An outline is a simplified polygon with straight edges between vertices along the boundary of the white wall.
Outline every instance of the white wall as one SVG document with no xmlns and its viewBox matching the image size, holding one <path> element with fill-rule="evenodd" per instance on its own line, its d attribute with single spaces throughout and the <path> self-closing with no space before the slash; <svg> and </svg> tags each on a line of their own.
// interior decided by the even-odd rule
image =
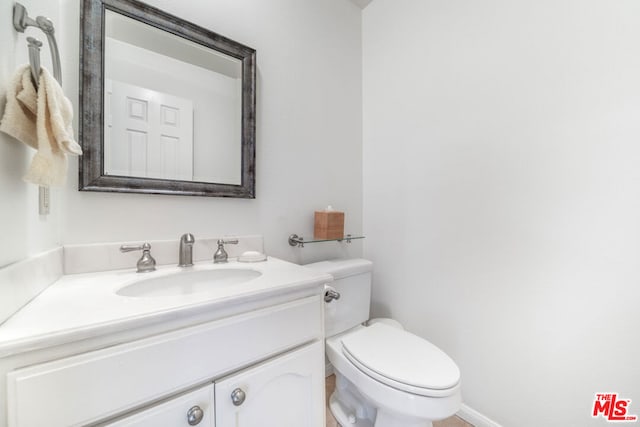
<svg viewBox="0 0 640 427">
<path fill-rule="evenodd" d="M 607 422 L 590 418 L 595 392 L 610 391 L 633 400 L 630 413 L 640 414 L 640 342 L 638 338 L 640 285 L 640 3 L 634 0 L 548 0 L 529 2 L 506 0 L 467 1 L 461 0 L 375 0 L 363 12 L 364 174 L 365 256 L 375 261 L 373 313 L 393 316 L 449 353 L 462 368 L 464 403 L 505 426 L 603 426 Z"/>
<path fill-rule="evenodd" d="M 61 190 L 54 189 L 51 193 L 52 206 L 51 215 L 41 217 L 38 212 L 38 187 L 22 180 L 30 163 L 34 150 L 1 132 L 0 133 L 0 267 L 7 265 L 55 246 L 60 242 L 59 221 L 60 213 L 59 202 Z M 7 86 L 15 73 L 18 66 L 28 63 L 27 36 L 33 36 L 43 42 L 41 53 L 43 67 L 51 67 L 51 58 L 46 37 L 42 32 L 30 28 L 24 33 L 20 34 L 14 30 L 11 19 L 14 1 L 10 0 L 0 0 L 0 15 L 3 21 L 0 29 L 0 118 L 4 112 Z M 45 15 L 56 21 L 59 12 L 57 2 L 43 2 L 35 0 L 25 0 L 20 2 L 29 10 L 39 10 L 38 14 Z"/>
<path fill-rule="evenodd" d="M 354 243 L 349 247 L 335 243 L 308 245 L 302 249 L 288 247 L 287 236 L 292 233 L 310 235 L 313 227 L 313 211 L 329 204 L 346 212 L 347 229 L 353 233 L 361 232 L 362 205 L 361 126 L 361 44 L 360 9 L 348 0 L 277 0 L 266 2 L 258 0 L 195 0 L 188 3 L 156 0 L 148 3 L 257 49 L 258 78 L 257 113 L 257 196 L 255 200 L 77 192 L 77 162 L 70 162 L 69 184 L 63 194 L 62 243 L 71 243 L 178 238 L 183 232 L 192 232 L 196 237 L 241 234 L 264 234 L 266 250 L 269 254 L 298 262 L 307 262 L 329 256 L 355 256 L 361 254 L 361 243 Z M 61 42 L 66 48 L 65 80 L 78 82 L 78 30 L 79 2 L 75 0 L 61 0 Z M 77 84 L 66 92 L 77 105 Z"/>
</svg>

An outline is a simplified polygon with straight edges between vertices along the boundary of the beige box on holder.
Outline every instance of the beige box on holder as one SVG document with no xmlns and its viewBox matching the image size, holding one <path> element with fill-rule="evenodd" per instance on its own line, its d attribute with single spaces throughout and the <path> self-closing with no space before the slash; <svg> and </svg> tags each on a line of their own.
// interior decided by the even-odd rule
<svg viewBox="0 0 640 427">
<path fill-rule="evenodd" d="M 344 212 L 335 211 L 329 206 L 325 211 L 315 211 L 314 226 L 314 239 L 344 239 Z"/>
</svg>

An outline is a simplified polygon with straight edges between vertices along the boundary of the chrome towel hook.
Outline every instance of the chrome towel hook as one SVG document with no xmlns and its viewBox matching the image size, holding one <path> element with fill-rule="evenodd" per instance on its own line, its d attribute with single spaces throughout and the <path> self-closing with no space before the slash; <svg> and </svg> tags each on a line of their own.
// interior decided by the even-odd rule
<svg viewBox="0 0 640 427">
<path fill-rule="evenodd" d="M 31 26 L 39 28 L 47 37 L 52 58 L 53 72 L 54 77 L 61 86 L 62 84 L 62 76 L 60 58 L 58 47 L 54 34 L 55 31 L 53 23 L 50 19 L 43 16 L 37 16 L 35 20 L 29 17 L 27 10 L 21 3 L 15 2 L 13 9 L 13 26 L 17 32 L 24 33 L 27 27 Z M 41 68 L 40 59 L 40 49 L 43 43 L 33 37 L 27 37 L 31 75 L 35 88 L 38 89 Z M 47 215 L 49 212 L 49 187 L 39 186 L 39 211 L 40 215 Z"/>
<path fill-rule="evenodd" d="M 21 3 L 15 2 L 13 10 L 13 24 L 16 31 L 23 33 L 27 27 L 32 26 L 38 28 L 45 33 L 47 37 L 52 57 L 53 69 L 53 74 L 58 83 L 62 85 L 61 74 L 61 67 L 59 51 L 54 34 L 55 30 L 51 20 L 43 16 L 38 16 L 35 20 L 29 17 L 26 9 Z M 40 60 L 39 51 L 42 44 L 40 41 L 32 37 L 27 38 L 29 49 L 29 54 L 32 76 L 37 87 L 39 79 L 40 69 Z"/>
</svg>

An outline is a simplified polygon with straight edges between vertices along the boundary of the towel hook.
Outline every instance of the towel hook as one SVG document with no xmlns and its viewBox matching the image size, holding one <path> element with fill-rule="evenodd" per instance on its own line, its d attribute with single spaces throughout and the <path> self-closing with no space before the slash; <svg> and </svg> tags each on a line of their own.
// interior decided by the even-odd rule
<svg viewBox="0 0 640 427">
<path fill-rule="evenodd" d="M 13 10 L 13 23 L 15 30 L 22 33 L 30 26 L 36 27 L 43 31 L 47 37 L 52 57 L 53 69 L 54 78 L 62 85 L 60 58 L 59 52 L 54 34 L 55 30 L 51 20 L 43 16 L 38 16 L 35 20 L 29 17 L 26 9 L 21 3 L 15 2 Z M 39 50 L 42 44 L 41 42 L 34 38 L 28 37 L 27 39 L 29 46 L 29 55 L 32 74 L 36 83 L 36 88 L 39 79 L 40 69 Z"/>
<path fill-rule="evenodd" d="M 31 26 L 39 28 L 47 37 L 52 58 L 53 70 L 54 77 L 62 86 L 62 80 L 60 58 L 58 47 L 54 34 L 54 26 L 51 20 L 43 16 L 37 16 L 35 20 L 29 17 L 26 9 L 21 3 L 15 2 L 13 10 L 13 23 L 14 27 L 17 32 L 24 33 L 27 27 Z M 33 37 L 27 37 L 31 73 L 35 88 L 37 89 L 39 85 L 39 78 L 41 69 L 40 58 L 40 49 L 43 43 Z M 39 186 L 39 214 L 44 215 L 49 213 L 49 187 Z"/>
<path fill-rule="evenodd" d="M 38 88 L 39 83 L 40 65 L 40 50 L 42 43 L 38 39 L 31 37 L 27 37 L 28 46 L 29 52 L 29 59 L 31 71 L 32 79 L 35 87 Z"/>
</svg>

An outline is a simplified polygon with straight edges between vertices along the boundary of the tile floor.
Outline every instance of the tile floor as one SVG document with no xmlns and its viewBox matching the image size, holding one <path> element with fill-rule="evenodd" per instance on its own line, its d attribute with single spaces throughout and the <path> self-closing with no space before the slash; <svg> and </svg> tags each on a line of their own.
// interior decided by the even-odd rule
<svg viewBox="0 0 640 427">
<path fill-rule="evenodd" d="M 443 420 L 432 423 L 434 427 L 475 427 L 456 416 L 454 416 Z M 327 377 L 325 382 L 326 400 L 328 405 L 329 398 L 335 387 L 335 375 L 330 375 L 332 376 Z M 337 427 L 338 425 L 327 405 L 326 412 L 326 427 Z"/>
</svg>

